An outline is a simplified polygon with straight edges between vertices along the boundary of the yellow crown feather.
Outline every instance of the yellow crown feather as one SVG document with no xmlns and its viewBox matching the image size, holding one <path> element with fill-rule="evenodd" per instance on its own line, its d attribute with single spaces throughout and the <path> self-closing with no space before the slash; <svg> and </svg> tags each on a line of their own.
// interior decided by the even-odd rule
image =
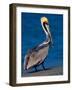
<svg viewBox="0 0 72 90">
<path fill-rule="evenodd" d="M 47 22 L 48 24 L 48 19 L 46 17 L 42 17 L 41 20 L 41 22 Z"/>
</svg>

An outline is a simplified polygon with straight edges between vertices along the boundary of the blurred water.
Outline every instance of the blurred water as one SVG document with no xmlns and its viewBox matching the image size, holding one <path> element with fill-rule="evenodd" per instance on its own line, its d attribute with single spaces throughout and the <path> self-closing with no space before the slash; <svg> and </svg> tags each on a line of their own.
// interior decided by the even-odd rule
<svg viewBox="0 0 72 90">
<path fill-rule="evenodd" d="M 21 36 L 22 41 L 20 42 L 22 42 L 21 45 L 21 54 L 22 66 L 24 62 L 24 57 L 27 53 L 28 50 L 36 46 L 37 45 L 38 45 L 44 41 L 45 39 L 45 34 L 43 30 L 41 25 L 40 18 L 45 16 L 46 17 L 47 17 L 49 21 L 50 29 L 52 35 L 53 43 L 53 47 L 50 47 L 48 56 L 47 57 L 44 63 L 44 65 L 46 68 L 50 68 L 58 66 L 63 66 L 63 15 L 53 14 L 44 14 L 28 13 L 24 13 L 24 11 L 21 15 L 21 22 L 22 20 L 21 24 L 22 22 L 21 26 L 22 24 L 21 28 L 22 32 L 21 30 L 22 34 L 21 32 L 22 36 L 21 34 L 22 38 Z M 41 64 L 38 68 L 37 66 L 37 69 L 42 69 L 42 68 Z M 22 67 L 22 72 L 23 74 L 24 70 Z"/>
</svg>

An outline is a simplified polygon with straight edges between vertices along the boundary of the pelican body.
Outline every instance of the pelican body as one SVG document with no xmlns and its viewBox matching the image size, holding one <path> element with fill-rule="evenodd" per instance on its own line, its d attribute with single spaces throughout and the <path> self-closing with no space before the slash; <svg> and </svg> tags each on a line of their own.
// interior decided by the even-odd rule
<svg viewBox="0 0 72 90">
<path fill-rule="evenodd" d="M 28 51 L 29 52 L 25 55 L 24 60 L 24 70 L 28 70 L 30 68 L 34 66 L 36 66 L 42 63 L 42 61 L 43 63 L 45 59 L 48 54 L 48 52 L 50 44 L 52 41 L 51 33 L 50 32 L 48 19 L 46 17 L 42 17 L 41 20 L 41 24 L 44 31 L 46 35 L 46 39 L 47 40 L 43 41 L 44 42 L 39 45 L 35 47 Z"/>
</svg>

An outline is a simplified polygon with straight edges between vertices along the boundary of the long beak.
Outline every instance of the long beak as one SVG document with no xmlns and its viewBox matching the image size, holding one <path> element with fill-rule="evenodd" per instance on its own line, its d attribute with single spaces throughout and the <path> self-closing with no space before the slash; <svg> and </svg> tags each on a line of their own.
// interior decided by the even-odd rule
<svg viewBox="0 0 72 90">
<path fill-rule="evenodd" d="M 51 44 L 53 44 L 52 38 L 50 30 L 49 25 L 48 23 L 45 23 L 44 26 L 45 29 L 48 35 L 47 34 L 47 39 L 50 40 Z"/>
</svg>

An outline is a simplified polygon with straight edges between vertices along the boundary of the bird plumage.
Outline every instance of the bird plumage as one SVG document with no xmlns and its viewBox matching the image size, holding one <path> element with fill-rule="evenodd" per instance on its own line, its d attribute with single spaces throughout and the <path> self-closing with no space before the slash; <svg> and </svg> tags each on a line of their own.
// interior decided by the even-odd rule
<svg viewBox="0 0 72 90">
<path fill-rule="evenodd" d="M 25 56 L 24 61 L 24 68 L 25 70 L 30 68 L 34 66 L 42 63 L 48 54 L 48 51 L 50 44 L 52 41 L 51 33 L 50 32 L 48 19 L 46 17 L 42 17 L 41 20 L 41 24 L 44 31 L 46 35 L 46 40 L 42 43 L 39 45 L 38 45 L 30 50 L 28 52 Z"/>
</svg>

